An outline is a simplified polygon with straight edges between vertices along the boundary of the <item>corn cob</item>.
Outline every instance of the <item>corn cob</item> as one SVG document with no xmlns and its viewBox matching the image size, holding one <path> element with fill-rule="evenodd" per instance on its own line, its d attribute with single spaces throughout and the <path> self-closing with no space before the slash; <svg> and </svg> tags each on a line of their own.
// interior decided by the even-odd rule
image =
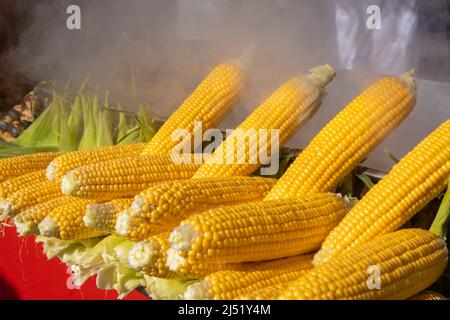
<svg viewBox="0 0 450 320">
<path fill-rule="evenodd" d="M 257 290 L 276 284 L 283 283 L 296 279 L 305 273 L 308 269 L 312 268 L 312 255 L 302 255 L 259 263 L 249 263 L 249 267 L 244 267 L 238 270 L 224 270 L 209 274 L 203 280 L 188 287 L 184 295 L 184 299 L 191 300 L 208 300 L 212 299 L 227 300 L 235 299 L 241 295 L 251 293 Z"/>
<path fill-rule="evenodd" d="M 238 264 L 225 264 L 217 262 L 198 263 L 182 268 L 176 272 L 171 271 L 167 265 L 167 258 L 169 251 L 170 244 L 168 240 L 170 232 L 166 232 L 150 237 L 143 241 L 136 243 L 129 252 L 128 261 L 129 264 L 132 268 L 143 271 L 147 275 L 168 278 L 195 278 L 202 277 L 212 272 L 225 269 L 232 269 L 238 267 Z"/>
<path fill-rule="evenodd" d="M 0 159 L 0 182 L 28 173 L 36 171 L 45 169 L 49 163 L 51 161 L 62 153 L 55 152 L 42 152 L 38 153 L 29 154 L 18 156 L 8 158 Z"/>
<path fill-rule="evenodd" d="M 244 121 L 238 126 L 216 150 L 211 157 L 195 174 L 194 178 L 241 175 L 250 175 L 261 165 L 260 153 L 264 150 L 264 156 L 271 157 L 272 142 L 269 133 L 271 129 L 278 130 L 278 145 L 282 145 L 308 120 L 313 116 L 319 107 L 324 94 L 324 87 L 333 79 L 335 72 L 331 66 L 323 65 L 311 70 L 309 76 L 296 76 L 284 84 L 278 89 Z M 245 138 L 255 139 L 246 145 Z M 260 130 L 264 130 L 264 138 L 261 134 Z M 242 151 L 241 146 L 246 146 Z M 233 154 L 233 159 L 228 158 Z M 278 146 L 274 147 L 278 152 Z"/>
<path fill-rule="evenodd" d="M 278 298 L 283 299 L 370 299 L 406 299 L 426 288 L 439 278 L 447 265 L 448 253 L 444 240 L 427 231 L 419 229 L 404 229 L 399 231 L 382 235 L 366 243 L 348 250 L 315 268 L 291 284 Z"/>
<path fill-rule="evenodd" d="M 221 64 L 211 71 L 195 90 L 169 118 L 150 141 L 142 153 L 142 155 L 158 154 L 164 154 L 169 153 L 179 142 L 171 136 L 179 129 L 186 130 L 191 136 L 197 129 L 194 122 L 198 121 L 201 122 L 203 131 L 218 125 L 236 101 L 246 81 L 246 69 L 252 54 L 251 51 L 247 51 L 240 57 Z M 193 145 L 194 149 L 198 146 Z"/>
<path fill-rule="evenodd" d="M 83 224 L 83 216 L 86 211 L 86 206 L 95 203 L 95 201 L 73 197 L 71 201 L 55 208 L 40 222 L 38 226 L 40 234 L 47 237 L 53 237 L 65 240 L 76 240 L 104 235 L 104 233 L 100 231 L 89 229 Z"/>
<path fill-rule="evenodd" d="M 20 236 L 24 236 L 32 234 L 39 234 L 38 224 L 55 208 L 61 205 L 68 203 L 73 200 L 73 197 L 67 196 L 61 196 L 42 203 L 38 204 L 27 209 L 23 211 L 14 217 L 14 223 L 18 232 Z"/>
<path fill-rule="evenodd" d="M 420 293 L 409 298 L 408 300 L 447 300 L 444 296 L 438 293 L 432 291 L 428 291 L 428 290 Z"/>
<path fill-rule="evenodd" d="M 45 170 L 39 170 L 41 171 L 36 171 L 28 173 L 9 179 L 5 181 L 0 184 L 0 200 L 4 200 L 7 196 L 17 191 L 22 188 L 26 187 L 32 184 L 42 182 L 46 180 L 45 175 Z"/>
<path fill-rule="evenodd" d="M 314 258 L 314 264 L 317 265 L 336 255 L 350 248 L 361 244 L 379 235 L 393 231 L 399 228 L 445 188 L 450 172 L 450 120 L 448 120 L 421 142 L 397 164 L 393 167 L 391 171 L 366 194 L 328 236 L 322 245 L 321 249 Z"/>
<path fill-rule="evenodd" d="M 172 231 L 169 240 L 171 244 L 171 251 L 167 258 L 170 270 L 177 271 L 186 264 L 191 265 L 200 262 L 209 262 L 220 261 L 224 263 L 236 263 L 248 261 L 257 261 L 273 259 L 302 254 L 316 250 L 330 230 L 338 223 L 347 212 L 347 208 L 342 198 L 332 194 L 313 194 L 296 199 L 252 202 L 244 204 L 216 208 L 196 214 L 183 221 L 180 226 Z"/>
<path fill-rule="evenodd" d="M 106 203 L 91 204 L 87 206 L 86 212 L 83 217 L 83 221 L 86 226 L 91 229 L 94 229 L 108 233 L 113 233 L 116 222 L 117 215 L 123 210 L 129 207 L 133 201 L 133 198 L 123 198 L 112 200 Z"/>
<path fill-rule="evenodd" d="M 107 146 L 93 149 L 73 151 L 60 155 L 51 161 L 46 168 L 46 176 L 49 181 L 55 181 L 60 182 L 64 175 L 73 169 L 86 165 L 98 162 L 116 159 L 136 156 L 140 154 L 146 145 L 145 143 L 139 143 L 135 144 L 128 144 L 112 146 Z"/>
<path fill-rule="evenodd" d="M 47 181 L 33 184 L 21 189 L 10 195 L 4 200 L 0 202 L 0 212 L 5 216 L 13 217 L 14 216 L 23 210 L 41 203 L 43 203 L 52 199 L 62 196 L 59 186 L 55 183 Z"/>
<path fill-rule="evenodd" d="M 265 288 L 257 290 L 253 292 L 239 296 L 238 299 L 243 300 L 274 300 L 287 289 L 287 287 L 294 281 L 288 281 L 290 282 L 285 282 L 269 286 Z"/>
<path fill-rule="evenodd" d="M 61 191 L 67 195 L 72 195 L 85 198 L 94 198 L 99 201 L 106 201 L 118 198 L 133 196 L 143 190 L 158 182 L 169 180 L 186 179 L 191 178 L 195 171 L 198 169 L 199 165 L 195 164 L 196 159 L 192 159 L 189 163 L 178 163 L 173 161 L 170 155 L 158 155 L 154 155 L 133 157 L 113 160 L 96 163 L 77 168 L 71 171 L 64 176 L 61 182 Z"/>
<path fill-rule="evenodd" d="M 415 83 L 411 72 L 403 75 L 399 78 L 391 77 L 386 77 L 378 81 L 366 89 L 347 106 L 315 136 L 309 145 L 305 148 L 267 196 L 265 200 L 269 200 L 296 197 L 304 194 L 330 191 L 356 166 L 387 136 L 393 131 L 412 110 L 415 103 Z"/>
<path fill-rule="evenodd" d="M 271 189 L 277 180 L 259 177 L 251 177 L 236 176 L 232 177 L 223 177 L 183 180 L 158 184 L 142 192 L 136 196 L 130 210 L 123 212 L 118 220 L 116 233 L 136 241 L 142 240 L 155 233 L 169 231 L 183 220 L 195 212 L 219 206 L 259 200 Z"/>
</svg>

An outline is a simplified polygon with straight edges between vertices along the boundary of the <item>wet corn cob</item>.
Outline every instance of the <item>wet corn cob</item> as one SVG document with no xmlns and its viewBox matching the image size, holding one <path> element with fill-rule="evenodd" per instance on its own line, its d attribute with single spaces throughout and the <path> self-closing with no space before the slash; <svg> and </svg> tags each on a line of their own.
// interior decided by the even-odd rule
<svg viewBox="0 0 450 320">
<path fill-rule="evenodd" d="M 36 183 L 43 182 L 47 179 L 45 177 L 45 173 L 44 169 L 39 171 L 36 171 L 28 173 L 12 178 L 0 183 L 0 200 L 4 200 L 7 196 L 23 188 Z"/>
<path fill-rule="evenodd" d="M 348 105 L 321 130 L 301 153 L 267 196 L 268 200 L 296 197 L 304 194 L 330 191 L 364 159 L 371 150 L 395 129 L 410 112 L 415 104 L 415 83 L 411 72 L 405 74 L 398 78 L 394 77 L 386 77 L 376 82 L 365 90 Z"/>
<path fill-rule="evenodd" d="M 144 143 L 139 143 L 135 144 L 128 144 L 112 146 L 108 146 L 92 149 L 68 152 L 57 157 L 50 162 L 46 168 L 46 176 L 49 181 L 56 181 L 60 182 L 63 176 L 70 171 L 75 168 L 94 163 L 104 161 L 135 156 L 139 155 L 147 144 Z"/>
<path fill-rule="evenodd" d="M 28 173 L 36 171 L 45 169 L 50 162 L 55 158 L 61 154 L 57 152 L 41 152 L 39 153 L 35 153 L 12 157 L 8 158 L 0 159 L 0 182 Z"/>
<path fill-rule="evenodd" d="M 241 295 L 248 294 L 275 284 L 285 283 L 298 278 L 312 268 L 312 255 L 300 255 L 266 262 L 256 263 L 249 263 L 249 267 L 243 267 L 238 270 L 224 270 L 209 274 L 203 280 L 188 287 L 184 295 L 184 299 L 191 300 L 208 300 L 212 299 L 227 300 L 235 299 Z"/>
<path fill-rule="evenodd" d="M 171 272 L 166 265 L 166 253 L 170 246 L 168 239 L 169 233 L 167 232 L 150 237 L 144 241 L 135 244 L 129 252 L 128 261 L 130 266 L 135 269 L 142 270 L 147 274 L 152 276 L 170 278 L 174 277 L 175 273 Z"/>
<path fill-rule="evenodd" d="M 32 234 L 39 234 L 38 224 L 54 209 L 57 207 L 70 202 L 74 199 L 74 197 L 66 196 L 61 196 L 39 204 L 33 206 L 23 211 L 14 217 L 14 222 L 17 231 L 20 236 L 24 236 Z"/>
<path fill-rule="evenodd" d="M 104 235 L 104 233 L 100 231 L 89 229 L 83 224 L 83 218 L 87 205 L 95 204 L 95 200 L 90 200 L 72 197 L 72 200 L 55 208 L 40 222 L 38 226 L 40 234 L 47 237 L 53 237 L 65 240 L 76 240 Z"/>
<path fill-rule="evenodd" d="M 0 212 L 5 216 L 13 217 L 14 216 L 23 210 L 41 203 L 43 203 L 52 199 L 62 196 L 60 189 L 58 184 L 47 181 L 37 183 L 21 189 L 10 195 L 4 200 L 0 202 Z"/>
<path fill-rule="evenodd" d="M 218 270 L 238 268 L 241 265 L 235 264 L 225 264 L 217 261 L 213 262 L 197 263 L 181 268 L 175 272 L 171 271 L 166 264 L 170 246 L 168 239 L 170 232 L 166 232 L 150 237 L 143 241 L 136 243 L 129 252 L 128 261 L 129 264 L 132 268 L 143 271 L 147 275 L 168 278 L 195 278 L 202 277 L 210 273 Z"/>
<path fill-rule="evenodd" d="M 283 299 L 365 299 L 406 299 L 426 288 L 439 278 L 447 265 L 448 253 L 444 239 L 422 229 L 404 229 L 399 231 L 382 235 L 368 242 L 348 250 L 313 269 L 290 285 L 278 298 Z"/>
<path fill-rule="evenodd" d="M 287 289 L 287 287 L 294 281 L 288 281 L 290 282 L 285 282 L 273 285 L 242 295 L 238 297 L 238 299 L 243 300 L 274 300 Z"/>
<path fill-rule="evenodd" d="M 214 152 L 211 157 L 195 174 L 194 178 L 241 175 L 250 175 L 262 164 L 261 153 L 270 160 L 272 147 L 278 151 L 280 145 L 284 144 L 303 124 L 313 116 L 319 107 L 325 92 L 324 87 L 333 79 L 335 72 L 331 66 L 324 65 L 312 69 L 307 76 L 296 76 L 281 86 L 246 119 L 240 124 Z M 270 130 L 278 130 L 278 140 L 273 144 Z M 249 139 L 248 146 L 245 140 Z"/>
<path fill-rule="evenodd" d="M 207 75 L 194 91 L 170 117 L 158 131 L 148 144 L 141 155 L 158 154 L 164 154 L 169 153 L 179 143 L 178 139 L 174 139 L 173 135 L 176 131 L 181 129 L 192 136 L 194 131 L 198 130 L 195 126 L 196 121 L 201 122 L 203 131 L 217 126 L 231 108 L 237 99 L 246 81 L 246 66 L 251 58 L 251 52 L 249 51 L 239 58 L 220 64 Z M 197 134 L 203 134 L 202 131 Z M 190 146 L 196 148 L 196 145 Z"/>
<path fill-rule="evenodd" d="M 188 163 L 182 163 L 174 162 L 170 155 L 153 155 L 125 158 L 95 163 L 77 168 L 69 172 L 62 178 L 61 185 L 61 191 L 66 195 L 72 195 L 85 198 L 95 199 L 99 201 L 106 201 L 118 198 L 135 196 L 134 195 L 156 183 L 169 180 L 186 179 L 191 178 L 199 166 L 195 162 L 194 156 Z"/>
<path fill-rule="evenodd" d="M 314 259 L 314 264 L 317 265 L 342 252 L 352 247 L 357 246 L 379 235 L 393 231 L 399 228 L 445 188 L 450 174 L 450 120 L 447 120 L 397 163 L 388 174 L 372 188 L 353 208 L 332 232 L 328 236 Z"/>
<path fill-rule="evenodd" d="M 255 177 L 233 176 L 235 177 L 222 177 L 182 180 L 158 184 L 142 192 L 136 196 L 131 208 L 120 215 L 116 230 L 118 234 L 128 237 L 136 241 L 142 240 L 153 234 L 170 230 L 186 218 L 195 212 L 219 206 L 253 201 L 262 199 L 265 195 L 274 185 L 276 180 L 267 178 Z"/>
<path fill-rule="evenodd" d="M 343 217 L 347 212 L 346 205 L 341 197 L 331 194 L 312 194 L 295 199 L 251 202 L 244 204 L 216 208 L 193 215 L 182 222 L 180 226 L 172 231 L 169 240 L 171 244 L 171 251 L 168 257 L 168 265 L 171 270 L 177 271 L 186 264 L 191 265 L 201 262 L 209 262 L 236 263 L 248 261 L 260 261 L 298 255 L 316 250 L 329 232 Z"/>
<path fill-rule="evenodd" d="M 106 203 L 91 204 L 87 206 L 86 212 L 83 217 L 83 221 L 86 226 L 91 229 L 94 229 L 108 233 L 113 233 L 115 227 L 117 215 L 123 210 L 129 207 L 133 203 L 133 198 L 123 198 L 112 200 Z"/>
<path fill-rule="evenodd" d="M 427 290 L 420 293 L 409 298 L 408 300 L 446 300 L 446 298 L 442 295 L 436 292 L 430 291 Z"/>
</svg>

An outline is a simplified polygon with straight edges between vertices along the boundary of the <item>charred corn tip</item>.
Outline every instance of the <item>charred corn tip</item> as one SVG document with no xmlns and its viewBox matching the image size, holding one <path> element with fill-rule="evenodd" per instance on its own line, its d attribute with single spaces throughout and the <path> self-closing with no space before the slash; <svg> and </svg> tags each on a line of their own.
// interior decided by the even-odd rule
<svg viewBox="0 0 450 320">
<path fill-rule="evenodd" d="M 152 267 L 155 262 L 156 262 L 157 258 L 157 253 L 151 244 L 144 241 L 135 243 L 129 252 L 128 257 L 128 262 L 130 266 L 134 269 L 140 270 L 147 267 Z"/>
<path fill-rule="evenodd" d="M 86 227 L 89 228 L 96 228 L 94 227 L 98 224 L 97 213 L 97 212 L 100 206 L 104 205 L 102 204 L 90 204 L 86 206 L 86 212 L 84 216 L 83 217 L 83 221 Z"/>
<path fill-rule="evenodd" d="M 213 299 L 213 297 L 210 293 L 210 289 L 212 288 L 212 284 L 211 281 L 207 280 L 202 280 L 187 287 L 186 291 L 184 292 L 183 299 L 186 300 L 209 300 Z"/>
<path fill-rule="evenodd" d="M 169 243 L 171 244 L 171 248 L 181 251 L 185 251 L 189 250 L 192 245 L 197 237 L 197 233 L 195 230 L 195 228 L 188 224 L 183 224 L 172 231 L 169 237 Z"/>
<path fill-rule="evenodd" d="M 307 77 L 321 87 L 327 86 L 326 85 L 335 77 L 336 73 L 336 72 L 332 66 L 328 64 L 318 66 L 309 70 L 310 72 Z"/>
<path fill-rule="evenodd" d="M 45 175 L 48 180 L 53 182 L 57 180 L 57 165 L 56 163 L 52 161 L 47 167 L 46 170 Z"/>
<path fill-rule="evenodd" d="M 410 93 L 411 95 L 415 97 L 416 95 L 416 83 L 414 77 L 415 73 L 415 69 L 414 68 L 406 72 L 399 77 L 400 81 L 404 84 L 406 88 Z"/>
<path fill-rule="evenodd" d="M 134 200 L 131 206 L 131 208 L 134 212 L 138 214 L 142 212 L 142 208 L 144 207 L 145 203 L 144 197 L 140 196 L 142 195 L 137 195 Z"/>
<path fill-rule="evenodd" d="M 8 217 L 13 216 L 16 212 L 17 211 L 13 204 L 12 204 L 10 200 L 6 199 L 0 202 L 0 212 L 5 218 Z"/>
<path fill-rule="evenodd" d="M 20 219 L 20 215 L 18 216 L 16 216 L 13 220 L 15 227 L 16 225 L 16 229 L 17 233 L 21 236 L 24 236 L 38 233 L 38 231 L 36 227 L 33 228 L 31 223 L 22 221 L 22 219 Z"/>
<path fill-rule="evenodd" d="M 178 271 L 178 269 L 186 263 L 186 259 L 179 254 L 179 251 L 178 251 L 173 248 L 171 248 L 167 250 L 167 255 L 166 266 L 168 267 L 170 271 Z"/>
<path fill-rule="evenodd" d="M 127 236 L 131 218 L 131 213 L 127 210 L 125 210 L 117 216 L 115 228 L 116 233 L 121 236 Z"/>
<path fill-rule="evenodd" d="M 39 232 L 42 236 L 49 237 L 59 237 L 59 227 L 57 223 L 51 218 L 50 217 L 46 217 L 40 222 L 38 226 Z"/>
<path fill-rule="evenodd" d="M 66 195 L 73 195 L 77 189 L 79 185 L 79 181 L 77 176 L 75 172 L 74 171 L 70 171 L 70 172 L 63 176 L 61 183 L 61 192 Z"/>
</svg>

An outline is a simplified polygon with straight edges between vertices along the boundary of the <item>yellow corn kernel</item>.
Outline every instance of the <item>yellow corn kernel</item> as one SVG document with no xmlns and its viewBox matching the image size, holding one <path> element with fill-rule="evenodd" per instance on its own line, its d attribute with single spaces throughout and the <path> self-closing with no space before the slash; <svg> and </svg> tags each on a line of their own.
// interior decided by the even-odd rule
<svg viewBox="0 0 450 320">
<path fill-rule="evenodd" d="M 83 221 L 87 228 L 94 229 L 108 233 L 113 233 L 115 227 L 117 215 L 123 210 L 129 207 L 133 203 L 133 198 L 122 198 L 112 200 L 106 203 L 91 204 L 87 206 L 85 215 L 83 217 Z"/>
<path fill-rule="evenodd" d="M 169 118 L 158 131 L 148 144 L 141 155 L 160 154 L 165 154 L 170 153 L 173 148 L 180 142 L 172 136 L 176 131 L 181 129 L 186 131 L 192 136 L 197 128 L 194 125 L 196 121 L 201 122 L 203 131 L 217 126 L 224 117 L 231 109 L 243 88 L 246 81 L 246 66 L 251 58 L 251 52 L 249 51 L 238 58 L 221 64 L 211 71 L 195 90 Z M 196 148 L 196 144 L 190 146 Z M 203 134 L 202 131 L 197 134 Z"/>
<path fill-rule="evenodd" d="M 150 276 L 169 278 L 187 278 L 185 279 L 202 277 L 212 272 L 223 269 L 231 269 L 238 265 L 225 264 L 217 262 L 213 263 L 200 263 L 178 270 L 174 272 L 169 269 L 167 265 L 167 261 L 170 245 L 168 238 L 170 234 L 168 231 L 151 237 L 143 241 L 136 243 L 129 252 L 128 261 L 130 267 L 141 271 Z"/>
<path fill-rule="evenodd" d="M 321 249 L 314 258 L 314 264 L 317 265 L 350 248 L 361 244 L 379 235 L 393 231 L 399 228 L 445 188 L 450 174 L 450 120 L 448 120 L 416 146 L 413 150 L 401 159 L 384 178 L 375 185 L 353 208 L 332 232 L 328 236 L 322 245 Z"/>
<path fill-rule="evenodd" d="M 283 283 L 296 279 L 305 273 L 312 267 L 312 255 L 300 255 L 271 261 L 256 263 L 248 263 L 248 266 L 243 265 L 237 270 L 225 270 L 212 273 L 206 276 L 203 280 L 188 287 L 184 294 L 184 299 L 191 300 L 212 300 L 210 299 L 228 300 L 235 299 L 241 295 L 248 294 L 272 285 Z"/>
<path fill-rule="evenodd" d="M 220 206 L 261 200 L 274 185 L 276 180 L 267 178 L 257 177 L 234 176 L 232 177 L 203 178 L 161 183 L 145 190 L 136 196 L 131 208 L 123 213 L 118 221 L 116 232 L 122 236 L 126 236 L 135 241 L 140 241 L 155 233 L 169 231 L 187 217 L 196 212 Z"/>
<path fill-rule="evenodd" d="M 292 283 L 278 298 L 283 299 L 317 300 L 326 299 L 340 300 L 345 299 L 356 299 L 360 300 L 375 299 L 406 299 L 426 288 L 439 278 L 445 269 L 448 259 L 448 253 L 445 241 L 430 232 L 419 229 L 404 229 L 399 231 L 382 235 L 368 242 L 348 250 L 313 269 Z"/>
<path fill-rule="evenodd" d="M 265 198 L 268 200 L 297 197 L 304 194 L 330 191 L 355 167 L 386 137 L 394 130 L 411 111 L 415 103 L 415 83 L 411 72 L 398 78 L 392 77 L 386 77 L 376 82 L 365 90 L 348 105 L 323 128 L 300 154 L 287 171 L 279 180 L 277 184 Z"/>
<path fill-rule="evenodd" d="M 62 154 L 51 161 L 46 168 L 46 176 L 49 181 L 55 181 L 60 182 L 63 176 L 70 171 L 75 168 L 94 163 L 104 161 L 136 156 L 140 154 L 146 145 L 145 143 L 139 143 L 135 144 L 120 145 L 110 146 L 106 146 L 93 149 L 73 151 Z"/>
<path fill-rule="evenodd" d="M 46 180 L 45 175 L 45 170 L 40 170 L 21 175 L 7 180 L 1 183 L 0 184 L 0 200 L 4 200 L 7 196 L 23 188 L 35 183 L 43 182 Z"/>
<path fill-rule="evenodd" d="M 313 68 L 307 76 L 297 76 L 288 81 L 279 88 L 239 125 L 216 150 L 211 157 L 195 174 L 194 178 L 241 175 L 250 175 L 262 164 L 259 156 L 262 151 L 264 156 L 270 157 L 271 148 L 275 147 L 277 151 L 279 146 L 283 145 L 303 124 L 313 116 L 319 107 L 325 92 L 324 87 L 333 79 L 335 72 L 331 66 L 325 65 Z M 278 146 L 272 146 L 270 133 L 271 129 L 278 130 L 279 135 Z M 261 135 L 260 129 L 264 130 L 264 135 Z"/>
<path fill-rule="evenodd" d="M 168 265 L 171 270 L 177 271 L 186 264 L 193 265 L 200 262 L 207 262 L 236 263 L 248 261 L 258 261 L 281 258 L 311 252 L 319 248 L 320 244 L 328 233 L 343 217 L 347 212 L 346 204 L 341 197 L 331 194 L 313 194 L 295 199 L 253 202 L 237 205 L 220 207 L 195 214 L 185 220 L 176 228 L 171 233 L 169 240 L 171 244 L 171 252 L 168 257 Z"/>
<path fill-rule="evenodd" d="M 38 224 L 55 208 L 59 206 L 72 201 L 74 197 L 66 196 L 61 196 L 39 204 L 32 206 L 18 214 L 14 218 L 14 223 L 16 227 L 17 231 L 20 236 L 24 236 L 32 234 L 39 234 Z"/>
<path fill-rule="evenodd" d="M 86 211 L 87 205 L 94 204 L 95 200 L 90 200 L 73 197 L 73 199 L 68 203 L 63 204 L 55 208 L 40 222 L 38 226 L 40 234 L 47 237 L 53 237 L 65 240 L 76 240 L 100 236 L 105 234 L 100 231 L 89 229 L 83 224 L 83 216 Z"/>
<path fill-rule="evenodd" d="M 61 190 L 63 194 L 105 201 L 123 197 L 130 197 L 134 195 L 156 183 L 168 180 L 186 179 L 191 178 L 200 165 L 195 163 L 194 155 L 189 163 L 178 163 L 173 161 L 170 155 L 158 155 L 154 155 L 133 157 L 100 162 L 80 167 L 68 172 L 62 179 L 61 184 Z"/>
<path fill-rule="evenodd" d="M 0 202 L 0 212 L 5 216 L 13 217 L 14 216 L 23 210 L 41 203 L 43 203 L 52 199 L 62 196 L 59 186 L 55 183 L 47 181 L 36 183 L 37 184 L 32 184 L 15 192 L 11 194 L 4 200 Z"/>
<path fill-rule="evenodd" d="M 49 163 L 51 161 L 62 153 L 56 152 L 41 152 L 39 153 L 35 153 L 12 157 L 8 158 L 0 159 L 0 182 L 28 173 L 45 169 Z"/>
<path fill-rule="evenodd" d="M 238 297 L 238 299 L 243 300 L 276 300 L 279 295 L 283 293 L 292 282 L 293 281 L 288 281 L 290 282 L 285 282 L 269 286 Z"/>
<path fill-rule="evenodd" d="M 436 292 L 435 292 L 427 290 L 420 293 L 409 298 L 408 300 L 447 300 L 444 296 Z"/>
</svg>

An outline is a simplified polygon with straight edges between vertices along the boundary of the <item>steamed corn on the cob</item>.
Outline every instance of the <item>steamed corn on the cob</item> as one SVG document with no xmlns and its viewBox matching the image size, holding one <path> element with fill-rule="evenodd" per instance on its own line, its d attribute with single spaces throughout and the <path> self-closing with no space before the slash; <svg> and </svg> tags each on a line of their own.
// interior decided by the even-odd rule
<svg viewBox="0 0 450 320">
<path fill-rule="evenodd" d="M 324 87 L 333 79 L 335 72 L 331 66 L 325 65 L 313 68 L 307 76 L 296 76 L 281 86 L 239 125 L 214 152 L 208 161 L 198 169 L 193 178 L 199 178 L 223 176 L 244 175 L 252 174 L 262 163 L 261 155 L 270 159 L 273 146 L 278 152 L 278 146 L 283 144 L 309 119 L 313 116 L 319 107 L 324 94 Z M 278 130 L 278 141 L 272 142 L 271 130 Z"/>
<path fill-rule="evenodd" d="M 364 159 L 370 151 L 396 128 L 411 111 L 415 103 L 415 83 L 411 73 L 407 73 L 399 77 L 386 77 L 376 82 L 365 90 L 347 106 L 319 132 L 304 150 L 300 154 L 286 172 L 279 180 L 277 184 L 266 197 L 267 200 L 298 197 L 304 194 L 330 191 Z"/>
<path fill-rule="evenodd" d="M 91 204 L 87 206 L 85 215 L 83 217 L 83 222 L 88 228 L 106 232 L 109 233 L 113 233 L 115 227 L 117 215 L 123 210 L 129 207 L 133 203 L 133 198 L 121 198 L 112 200 L 106 203 Z"/>
<path fill-rule="evenodd" d="M 190 300 L 200 300 L 213 299 L 226 300 L 235 299 L 245 294 L 249 294 L 253 292 L 276 284 L 285 283 L 298 278 L 312 268 L 312 255 L 302 255 L 258 263 L 249 263 L 247 267 L 243 265 L 239 270 L 225 270 L 212 273 L 208 275 L 201 281 L 189 286 L 184 294 L 184 298 Z"/>
<path fill-rule="evenodd" d="M 64 153 L 52 160 L 46 167 L 46 176 L 49 181 L 60 182 L 63 176 L 70 171 L 75 168 L 94 163 L 116 159 L 130 157 L 139 155 L 145 147 L 146 143 L 138 143 L 134 144 L 129 144 L 110 146 L 84 150 L 80 150 Z"/>
<path fill-rule="evenodd" d="M 47 181 L 29 185 L 28 187 L 25 187 L 9 195 L 7 198 L 0 202 L 0 212 L 5 216 L 12 217 L 24 210 L 28 208 L 55 198 L 62 196 L 59 186 L 55 183 Z"/>
<path fill-rule="evenodd" d="M 444 270 L 448 260 L 448 251 L 444 240 L 427 231 L 419 229 L 405 229 L 382 235 L 368 242 L 352 248 L 316 267 L 292 283 L 278 298 L 287 299 L 404 299 L 411 297 L 427 287 L 437 280 Z"/>
<path fill-rule="evenodd" d="M 62 178 L 61 185 L 61 190 L 63 194 L 98 200 L 99 201 L 106 201 L 118 198 L 133 196 L 143 190 L 159 182 L 170 180 L 186 179 L 191 178 L 199 166 L 195 161 L 195 156 L 187 163 L 178 163 L 173 161 L 170 155 L 158 155 L 154 155 L 133 157 L 100 162 L 77 168 L 69 172 Z"/>
<path fill-rule="evenodd" d="M 252 202 L 239 205 L 220 207 L 196 214 L 188 218 L 172 231 L 169 240 L 171 244 L 171 252 L 168 256 L 168 264 L 170 269 L 176 271 L 186 266 L 201 262 L 210 262 L 219 261 L 223 263 L 238 263 L 246 261 L 259 261 L 279 258 L 311 252 L 317 249 L 327 234 L 343 217 L 347 212 L 346 205 L 341 197 L 331 194 L 312 194 L 296 199 Z"/>
<path fill-rule="evenodd" d="M 4 200 L 7 196 L 21 189 L 29 186 L 36 183 L 43 182 L 46 180 L 45 175 L 45 170 L 38 170 L 40 171 L 35 171 L 28 173 L 12 178 L 0 183 L 0 200 Z"/>
<path fill-rule="evenodd" d="M 56 152 L 41 152 L 39 153 L 35 153 L 12 157 L 8 158 L 0 159 L 0 182 L 28 173 L 45 169 L 52 160 L 62 153 Z"/>
<path fill-rule="evenodd" d="M 83 216 L 86 211 L 86 206 L 95 203 L 95 200 L 90 200 L 72 197 L 72 200 L 55 208 L 40 222 L 38 226 L 40 234 L 47 237 L 53 237 L 64 240 L 76 240 L 94 237 L 104 235 L 104 233 L 100 231 L 89 229 L 83 224 Z"/>
<path fill-rule="evenodd" d="M 419 210 L 440 193 L 446 186 L 450 173 L 450 121 L 449 119 L 420 143 L 398 163 L 394 166 L 392 170 L 364 196 L 328 236 L 314 259 L 315 265 L 319 264 L 348 249 L 359 245 L 379 235 L 393 231 L 399 228 Z"/>
<path fill-rule="evenodd" d="M 150 141 L 142 153 L 142 155 L 158 154 L 168 154 L 180 142 L 172 136 L 176 131 L 181 129 L 186 131 L 192 136 L 197 129 L 195 126 L 195 122 L 201 122 L 202 127 L 202 131 L 217 126 L 234 104 L 242 90 L 246 81 L 246 70 L 251 58 L 252 53 L 250 49 L 240 57 L 230 61 L 220 64 L 205 77 L 195 90 L 169 118 Z M 190 147 L 196 148 L 198 146 L 190 142 Z"/>
<path fill-rule="evenodd" d="M 75 198 L 68 196 L 61 196 L 33 206 L 32 206 L 24 210 L 15 216 L 13 220 L 16 227 L 17 231 L 20 236 L 25 236 L 31 234 L 39 234 L 38 225 L 51 211 L 57 207 L 70 202 Z"/>
<path fill-rule="evenodd" d="M 260 200 L 274 185 L 277 180 L 260 177 L 232 176 L 234 177 L 224 177 L 193 179 L 162 183 L 145 190 L 135 197 L 130 209 L 123 212 L 119 217 L 116 230 L 121 235 L 126 236 L 133 240 L 142 240 L 155 233 L 169 231 L 187 217 L 196 212 L 220 206 Z"/>
</svg>

